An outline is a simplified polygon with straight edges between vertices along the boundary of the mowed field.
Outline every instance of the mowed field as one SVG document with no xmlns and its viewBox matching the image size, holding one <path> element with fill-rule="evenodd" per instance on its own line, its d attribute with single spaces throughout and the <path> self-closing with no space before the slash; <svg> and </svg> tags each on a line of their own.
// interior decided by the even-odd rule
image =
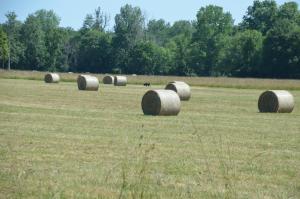
<svg viewBox="0 0 300 199">
<path fill-rule="evenodd" d="M 251 89 L 219 88 L 192 86 L 192 100 L 181 103 L 181 113 L 177 116 L 144 116 L 141 109 L 141 98 L 148 89 L 164 88 L 164 85 L 154 85 L 148 88 L 138 84 L 130 84 L 124 88 L 101 84 L 99 92 L 87 91 L 79 91 L 75 82 L 61 82 L 57 84 L 46 84 L 42 81 L 18 79 L 0 78 L 0 198 L 208 198 L 300 198 L 300 90 L 292 90 L 296 103 L 292 114 L 266 114 L 258 113 L 257 102 L 259 95 L 266 89 Z M 280 87 L 281 83 L 273 86 Z"/>
</svg>

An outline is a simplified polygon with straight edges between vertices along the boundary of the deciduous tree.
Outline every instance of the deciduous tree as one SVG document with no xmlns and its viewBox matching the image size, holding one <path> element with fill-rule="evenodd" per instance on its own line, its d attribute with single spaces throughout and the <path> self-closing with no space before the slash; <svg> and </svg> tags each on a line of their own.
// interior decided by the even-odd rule
<svg viewBox="0 0 300 199">
<path fill-rule="evenodd" d="M 203 75 L 207 76 L 211 75 L 215 73 L 214 68 L 218 66 L 218 63 L 222 54 L 222 51 L 226 45 L 226 37 L 232 32 L 233 26 L 233 20 L 230 13 L 224 12 L 222 7 L 210 5 L 200 9 L 197 14 L 196 30 L 193 36 L 192 40 L 191 61 L 192 66 L 199 75 Z"/>
<path fill-rule="evenodd" d="M 0 26 L 0 56 L 2 64 L 2 68 L 4 68 L 5 62 L 7 61 L 8 57 L 9 50 L 8 49 L 8 39 L 6 34 L 2 29 Z"/>
</svg>

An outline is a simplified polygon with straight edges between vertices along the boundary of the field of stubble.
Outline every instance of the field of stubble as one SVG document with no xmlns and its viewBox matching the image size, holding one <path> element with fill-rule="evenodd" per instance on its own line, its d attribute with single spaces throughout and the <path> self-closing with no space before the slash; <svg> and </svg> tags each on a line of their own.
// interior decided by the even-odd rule
<svg viewBox="0 0 300 199">
<path fill-rule="evenodd" d="M 140 103 L 143 95 L 149 88 L 131 84 L 125 87 L 117 87 L 101 84 L 99 92 L 90 92 L 78 91 L 76 82 L 62 82 L 58 84 L 46 84 L 42 81 L 18 79 L 0 78 L 0 198 L 177 198 L 300 198 L 300 90 L 291 90 L 297 104 L 292 114 L 266 114 L 258 113 L 257 106 L 258 95 L 265 89 L 251 89 L 219 88 L 192 86 L 192 99 L 181 104 L 181 111 L 178 116 L 166 117 L 143 116 Z M 152 89 L 163 88 L 163 85 L 152 85 Z"/>
</svg>

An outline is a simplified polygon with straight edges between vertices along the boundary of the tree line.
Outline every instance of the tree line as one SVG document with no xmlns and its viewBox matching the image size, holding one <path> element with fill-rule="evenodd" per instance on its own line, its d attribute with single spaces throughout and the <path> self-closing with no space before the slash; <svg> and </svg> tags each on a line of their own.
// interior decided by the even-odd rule
<svg viewBox="0 0 300 199">
<path fill-rule="evenodd" d="M 87 72 L 98 73 L 114 73 L 160 75 L 201 76 L 267 77 L 274 78 L 300 78 L 300 11 L 296 2 L 287 2 L 280 6 L 273 0 L 260 1 L 256 0 L 248 8 L 241 23 L 235 25 L 230 13 L 224 11 L 222 7 L 211 5 L 200 8 L 194 21 L 180 20 L 171 24 L 162 19 L 153 19 L 146 22 L 145 17 L 139 7 L 134 7 L 128 4 L 120 8 L 120 12 L 113 18 L 115 23 L 113 31 L 106 30 L 110 19 L 99 6 L 93 14 L 87 14 L 80 29 L 76 30 L 59 26 L 60 18 L 51 10 L 39 10 L 29 15 L 24 22 L 18 21 L 16 13 L 10 12 L 6 14 L 7 21 L 0 25 L 0 61 L 3 68 L 27 70 Z"/>
</svg>

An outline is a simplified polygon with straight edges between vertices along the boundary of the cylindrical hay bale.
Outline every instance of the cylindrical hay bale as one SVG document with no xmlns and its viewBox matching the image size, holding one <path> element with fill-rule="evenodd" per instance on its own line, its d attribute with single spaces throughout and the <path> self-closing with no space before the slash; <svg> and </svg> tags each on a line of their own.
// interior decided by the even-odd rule
<svg viewBox="0 0 300 199">
<path fill-rule="evenodd" d="M 125 76 L 115 76 L 114 79 L 114 85 L 117 86 L 126 86 L 127 82 L 127 77 Z"/>
<path fill-rule="evenodd" d="M 47 73 L 44 78 L 44 81 L 47 83 L 58 83 L 60 79 L 60 76 L 56 73 Z"/>
<path fill-rule="evenodd" d="M 99 87 L 99 82 L 97 78 L 98 77 L 96 77 L 89 75 L 79 75 L 77 79 L 78 89 L 81 90 L 97 91 Z"/>
<path fill-rule="evenodd" d="M 114 77 L 112 76 L 105 76 L 102 81 L 103 81 L 104 84 L 114 84 Z"/>
<path fill-rule="evenodd" d="M 179 97 L 176 92 L 175 92 L 171 90 L 150 90 L 145 93 L 145 94 L 142 99 L 142 103 L 141 104 L 143 112 L 146 115 L 162 115 L 167 116 L 176 115 L 180 112 L 181 102 Z"/>
<path fill-rule="evenodd" d="M 165 89 L 168 90 L 172 90 L 176 92 L 179 96 L 182 101 L 188 101 L 190 99 L 191 95 L 191 91 L 190 87 L 187 83 L 180 81 L 172 81 L 174 82 L 170 82 L 166 85 Z"/>
<path fill-rule="evenodd" d="M 260 112 L 280 113 L 290 113 L 293 111 L 294 107 L 294 99 L 292 94 L 287 91 L 283 90 L 268 90 L 270 91 L 266 91 L 261 94 L 258 101 L 258 108 Z"/>
</svg>

